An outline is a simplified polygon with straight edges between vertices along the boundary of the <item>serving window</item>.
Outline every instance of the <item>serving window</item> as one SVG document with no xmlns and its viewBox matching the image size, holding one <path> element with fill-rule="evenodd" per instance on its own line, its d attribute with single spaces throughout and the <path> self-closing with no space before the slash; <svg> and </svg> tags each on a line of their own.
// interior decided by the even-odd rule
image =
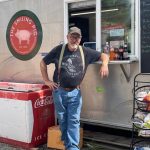
<svg viewBox="0 0 150 150">
<path fill-rule="evenodd" d="M 83 34 L 81 44 L 87 43 L 85 44 L 91 46 L 97 47 L 95 49 L 99 51 L 103 50 L 103 48 L 107 41 L 111 47 L 118 48 L 122 45 L 127 44 L 128 52 L 131 55 L 135 55 L 137 48 L 135 42 L 135 37 L 137 37 L 135 30 L 135 6 L 137 2 L 134 0 L 77 0 L 79 1 L 73 0 L 65 0 L 65 6 L 67 6 L 64 10 L 67 17 L 64 17 L 65 24 L 66 26 L 64 27 L 65 35 L 67 34 L 69 27 L 76 25 L 77 26 L 82 30 Z"/>
<path fill-rule="evenodd" d="M 118 48 L 126 43 L 128 48 L 128 52 L 130 53 L 134 53 L 134 15 L 132 9 L 134 9 L 134 7 L 132 4 L 132 0 L 102 0 L 101 3 L 101 43 L 102 49 L 107 41 L 111 47 Z"/>
</svg>

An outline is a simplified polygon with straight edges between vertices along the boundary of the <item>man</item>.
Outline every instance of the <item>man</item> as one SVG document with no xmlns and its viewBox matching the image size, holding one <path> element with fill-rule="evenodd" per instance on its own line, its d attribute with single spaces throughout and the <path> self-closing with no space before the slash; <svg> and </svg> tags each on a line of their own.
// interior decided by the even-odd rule
<svg viewBox="0 0 150 150">
<path fill-rule="evenodd" d="M 44 57 L 40 64 L 40 67 L 43 79 L 46 85 L 48 85 L 53 91 L 53 97 L 56 111 L 62 135 L 61 139 L 65 142 L 64 143 L 66 150 L 79 150 L 78 143 L 79 145 L 79 141 L 80 115 L 82 103 L 82 99 L 80 89 L 81 80 L 82 81 L 86 71 L 88 65 L 96 61 L 101 60 L 102 64 L 100 69 L 100 73 L 101 77 L 108 76 L 108 64 L 109 58 L 106 54 L 98 52 L 89 48 L 79 46 L 82 37 L 80 29 L 76 27 L 72 27 L 72 29 L 71 27 L 67 36 L 68 43 L 65 45 L 59 45 L 57 46 L 49 52 L 47 56 Z M 56 68 L 54 72 L 53 81 L 50 81 L 48 75 L 47 71 L 47 67 L 50 63 L 54 63 Z"/>
</svg>

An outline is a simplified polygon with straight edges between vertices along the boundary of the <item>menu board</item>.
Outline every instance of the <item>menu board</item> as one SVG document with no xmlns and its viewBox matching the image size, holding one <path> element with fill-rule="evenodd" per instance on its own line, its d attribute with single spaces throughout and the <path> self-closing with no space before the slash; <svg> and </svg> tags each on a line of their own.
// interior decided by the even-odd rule
<svg viewBox="0 0 150 150">
<path fill-rule="evenodd" d="M 150 73 L 150 0 L 141 0 L 140 3 L 141 11 L 139 12 L 141 12 L 140 16 L 141 24 L 141 65 L 140 63 L 141 67 L 141 72 L 144 73 Z"/>
</svg>

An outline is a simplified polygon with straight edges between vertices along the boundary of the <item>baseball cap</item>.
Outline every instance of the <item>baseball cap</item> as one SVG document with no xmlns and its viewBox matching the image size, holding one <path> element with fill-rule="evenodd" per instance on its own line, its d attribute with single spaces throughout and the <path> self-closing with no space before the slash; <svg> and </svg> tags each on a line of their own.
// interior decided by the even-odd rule
<svg viewBox="0 0 150 150">
<path fill-rule="evenodd" d="M 70 34 L 75 33 L 79 34 L 81 37 L 81 30 L 77 27 L 71 27 L 69 30 L 69 32 Z"/>
</svg>

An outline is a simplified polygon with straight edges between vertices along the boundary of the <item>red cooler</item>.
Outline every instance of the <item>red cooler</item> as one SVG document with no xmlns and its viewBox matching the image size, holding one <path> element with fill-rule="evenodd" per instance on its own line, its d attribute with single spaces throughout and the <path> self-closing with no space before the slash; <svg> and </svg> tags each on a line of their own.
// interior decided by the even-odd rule
<svg viewBox="0 0 150 150">
<path fill-rule="evenodd" d="M 52 91 L 46 86 L 42 84 L 34 84 L 16 83 L 4 82 L 0 82 L 0 142 L 2 142 L 18 146 L 24 148 L 29 148 L 36 147 L 47 142 L 47 135 L 48 127 L 53 126 L 55 123 L 54 110 L 54 106 L 52 96 Z"/>
</svg>

